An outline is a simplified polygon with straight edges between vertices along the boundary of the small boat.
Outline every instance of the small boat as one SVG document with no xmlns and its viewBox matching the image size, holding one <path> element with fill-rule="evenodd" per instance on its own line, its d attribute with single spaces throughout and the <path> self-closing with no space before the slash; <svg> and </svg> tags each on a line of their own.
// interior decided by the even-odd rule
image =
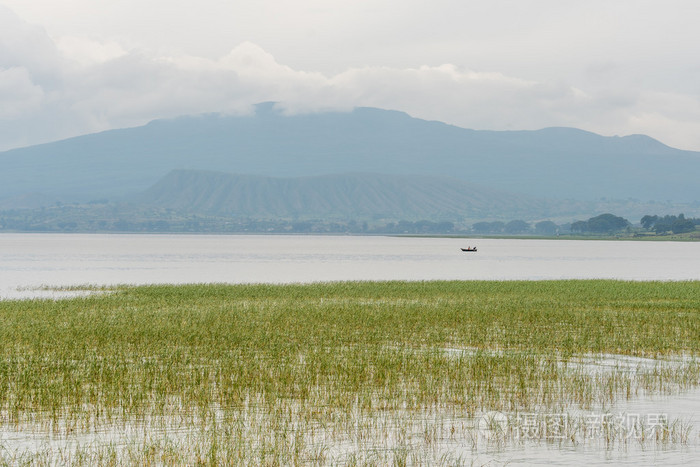
<svg viewBox="0 0 700 467">
<path fill-rule="evenodd" d="M 477 250 L 477 248 L 475 247 L 470 247 L 466 248 L 461 248 L 461 251 L 466 252 L 476 252 Z"/>
</svg>

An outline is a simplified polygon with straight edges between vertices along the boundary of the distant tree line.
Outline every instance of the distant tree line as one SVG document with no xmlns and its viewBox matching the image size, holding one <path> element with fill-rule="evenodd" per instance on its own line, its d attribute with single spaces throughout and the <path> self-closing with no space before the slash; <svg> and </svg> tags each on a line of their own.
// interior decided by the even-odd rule
<svg viewBox="0 0 700 467">
<path fill-rule="evenodd" d="M 218 233 L 299 233 L 322 234 L 397 234 L 420 235 L 460 234 L 497 235 L 532 235 L 550 236 L 569 231 L 567 225 L 558 225 L 548 220 L 531 224 L 522 220 L 486 222 L 478 222 L 470 226 L 449 221 L 414 220 L 385 221 L 305 219 L 261 219 L 182 214 L 169 209 L 131 211 L 107 206 L 85 209 L 81 206 L 61 205 L 50 208 L 0 211 L 0 231 L 39 232 L 87 232 Z"/>
<path fill-rule="evenodd" d="M 364 220 L 352 220 L 340 221 L 321 219 L 261 219 L 179 214 L 171 210 L 145 211 L 132 212 L 106 209 L 89 211 L 73 206 L 57 206 L 50 209 L 33 209 L 0 211 L 0 231 L 39 232 L 130 232 L 193 233 L 197 232 L 212 233 L 312 233 L 391 234 L 448 234 L 460 232 L 466 233 L 452 222 L 423 220 L 413 221 L 406 220 L 370 223 Z"/>
<path fill-rule="evenodd" d="M 631 224 L 626 219 L 607 213 L 582 221 L 559 225 L 549 219 L 530 224 L 523 220 L 476 222 L 470 226 L 449 221 L 413 220 L 387 221 L 375 220 L 283 219 L 262 219 L 189 214 L 163 208 L 139 208 L 127 205 L 119 206 L 95 203 L 95 205 L 59 205 L 49 208 L 8 210 L 0 212 L 0 231 L 39 232 L 137 232 L 226 233 L 299 233 L 322 234 L 359 234 L 458 235 L 525 235 L 552 236 L 571 233 L 608 235 L 623 231 L 633 232 Z M 645 215 L 641 220 L 641 227 L 647 231 L 659 234 L 693 232 L 700 223 L 700 219 L 686 218 L 683 214 L 675 215 Z M 639 233 L 639 226 L 633 231 Z"/>
<path fill-rule="evenodd" d="M 501 221 L 485 222 L 477 222 L 471 226 L 471 232 L 477 234 L 500 234 L 513 235 L 532 234 L 546 236 L 555 235 L 566 230 L 563 226 L 560 226 L 549 220 L 537 222 L 533 225 L 522 220 L 513 220 L 506 223 Z"/>
<path fill-rule="evenodd" d="M 632 226 L 629 221 L 621 217 L 609 213 L 605 213 L 591 218 L 586 221 L 578 221 L 571 224 L 571 232 L 588 233 L 609 234 L 627 229 Z"/>
<path fill-rule="evenodd" d="M 682 213 L 677 216 L 671 215 L 666 215 L 662 217 L 657 215 L 645 215 L 640 222 L 643 228 L 656 233 L 661 234 L 669 232 L 676 234 L 681 233 L 685 233 L 694 231 L 697 225 L 700 225 L 700 218 L 686 218 Z"/>
</svg>

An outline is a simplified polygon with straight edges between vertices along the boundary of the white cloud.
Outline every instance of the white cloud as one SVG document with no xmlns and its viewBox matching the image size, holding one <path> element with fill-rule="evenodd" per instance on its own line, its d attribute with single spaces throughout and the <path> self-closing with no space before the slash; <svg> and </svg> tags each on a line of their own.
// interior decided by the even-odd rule
<svg viewBox="0 0 700 467">
<path fill-rule="evenodd" d="M 16 119 L 26 117 L 36 112 L 40 111 L 42 101 L 44 96 L 42 88 L 32 82 L 29 72 L 24 68 L 10 68 L 5 70 L 0 69 L 0 120 Z"/>
<path fill-rule="evenodd" d="M 0 5 L 0 69 L 23 68 L 29 71 L 35 82 L 47 82 L 53 80 L 55 74 L 60 68 L 60 57 L 53 42 L 43 29 L 28 24 L 21 20 L 10 10 Z"/>
<path fill-rule="evenodd" d="M 700 92 L 689 77 L 673 92 L 621 79 L 622 63 L 605 57 L 582 65 L 580 76 L 547 73 L 545 68 L 535 71 L 537 54 L 533 52 L 531 70 L 493 63 L 492 69 L 450 62 L 405 67 L 398 64 L 352 66 L 336 72 L 303 71 L 279 61 L 276 56 L 252 41 L 243 41 L 218 58 L 129 47 L 117 40 L 96 39 L 88 35 L 63 35 L 55 41 L 42 29 L 28 24 L 0 5 L 0 149 L 46 141 L 111 128 L 139 125 L 155 118 L 211 112 L 242 113 L 258 102 L 277 101 L 286 113 L 350 109 L 355 106 L 371 106 L 405 111 L 416 117 L 437 120 L 475 129 L 536 129 L 549 126 L 573 126 L 604 134 L 646 133 L 670 145 L 700 149 Z M 331 13 L 321 2 L 314 4 L 316 21 Z M 641 79 L 660 71 L 650 63 L 647 69 L 634 70 Z M 373 8 L 367 1 L 351 13 L 356 16 Z M 543 24 L 555 24 L 552 16 L 539 20 Z M 428 25 L 438 21 L 431 15 L 424 20 Z M 569 39 L 580 47 L 579 34 Z M 545 40 L 538 36 L 531 40 L 541 45 Z M 380 8 L 387 9 L 390 3 L 384 1 Z M 521 24 L 520 33 L 531 28 Z M 335 13 L 334 22 L 343 20 Z M 525 50 L 516 45 L 517 54 Z M 453 44 L 446 48 L 457 52 Z"/>
<path fill-rule="evenodd" d="M 115 41 L 111 41 L 104 43 L 84 37 L 64 36 L 57 41 L 57 47 L 60 53 L 69 60 L 73 60 L 83 65 L 89 65 L 97 63 L 103 63 L 128 54 L 120 44 Z"/>
</svg>

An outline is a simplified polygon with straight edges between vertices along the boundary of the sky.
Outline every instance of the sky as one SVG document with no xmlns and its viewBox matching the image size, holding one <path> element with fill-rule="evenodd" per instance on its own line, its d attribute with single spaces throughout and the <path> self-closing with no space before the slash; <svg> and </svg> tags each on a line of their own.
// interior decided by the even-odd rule
<svg viewBox="0 0 700 467">
<path fill-rule="evenodd" d="M 490 130 L 531 130 L 555 126 L 575 127 L 605 135 L 646 134 L 676 148 L 700 151 L 700 9 L 700 2 L 693 0 L 363 0 L 0 0 L 0 151 L 115 128 L 138 126 L 154 119 L 204 113 L 247 114 L 258 102 L 275 101 L 281 111 L 290 114 L 324 111 L 346 111 L 360 105 L 402 111 L 418 118 L 441 121 L 466 128 Z"/>
</svg>

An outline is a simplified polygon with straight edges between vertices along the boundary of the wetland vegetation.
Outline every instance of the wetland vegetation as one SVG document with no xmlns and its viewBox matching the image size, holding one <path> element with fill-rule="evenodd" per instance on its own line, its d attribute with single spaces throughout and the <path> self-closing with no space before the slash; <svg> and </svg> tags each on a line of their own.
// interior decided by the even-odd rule
<svg viewBox="0 0 700 467">
<path fill-rule="evenodd" d="M 588 410 L 605 410 L 617 401 L 652 394 L 672 394 L 700 386 L 700 282 L 576 281 L 513 281 L 349 282 L 302 285 L 208 285 L 119 287 L 97 290 L 91 296 L 62 300 L 0 301 L 0 460 L 0 464 L 233 464 L 248 465 L 333 464 L 470 464 L 471 452 L 481 444 L 509 442 L 507 429 L 494 438 L 480 436 L 478 418 L 486 413 L 579 413 Z M 692 425 L 671 420 L 645 442 L 666 444 L 694 442 Z M 613 355 L 655 359 L 655 364 L 601 369 L 579 364 L 582 358 Z M 558 445 L 592 442 L 573 422 Z M 35 448 L 8 439 L 30 438 L 44 432 L 54 441 Z M 625 441 L 608 432 L 602 439 L 607 446 Z"/>
</svg>

